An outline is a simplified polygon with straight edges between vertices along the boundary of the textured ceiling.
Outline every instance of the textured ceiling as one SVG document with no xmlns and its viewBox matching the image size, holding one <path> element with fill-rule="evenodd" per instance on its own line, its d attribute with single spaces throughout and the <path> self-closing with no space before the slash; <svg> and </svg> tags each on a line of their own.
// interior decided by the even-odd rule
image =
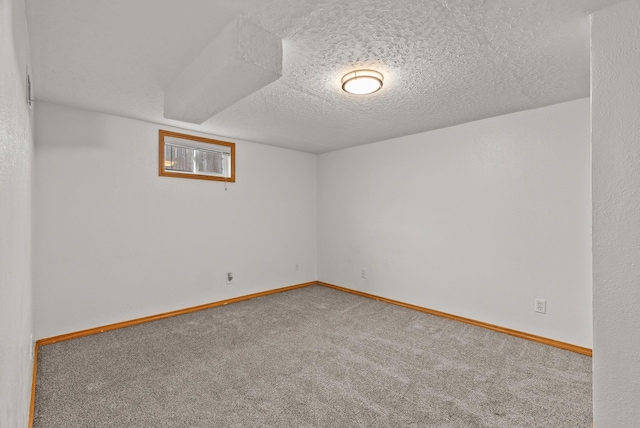
<svg viewBox="0 0 640 428">
<path fill-rule="evenodd" d="M 26 0 L 36 99 L 202 131 L 221 136 L 317 153 L 325 152 L 589 96 L 589 14 L 621 0 L 300 0 L 293 2 L 289 0 Z M 213 41 L 226 24 L 241 16 L 283 40 L 282 77 L 235 103 L 199 126 L 163 118 L 164 89 Z M 376 69 L 385 75 L 384 89 L 370 96 L 350 96 L 341 90 L 340 79 L 346 72 L 363 67 Z"/>
</svg>

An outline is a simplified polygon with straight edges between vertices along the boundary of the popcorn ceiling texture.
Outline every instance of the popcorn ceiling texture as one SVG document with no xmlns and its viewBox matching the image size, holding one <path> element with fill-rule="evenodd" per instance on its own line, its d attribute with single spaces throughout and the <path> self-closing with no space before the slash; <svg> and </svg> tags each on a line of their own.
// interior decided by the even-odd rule
<svg viewBox="0 0 640 428">
<path fill-rule="evenodd" d="M 284 40 L 283 77 L 223 111 L 199 127 L 181 125 L 219 135 L 319 153 L 589 96 L 589 14 L 618 0 L 546 0 L 526 3 L 519 0 L 447 1 L 331 0 L 290 2 L 283 0 L 230 0 L 157 3 L 151 0 L 102 2 L 27 0 L 37 88 L 41 100 L 148 120 L 162 121 L 163 91 L 170 81 L 206 47 L 225 24 L 240 16 Z M 339 78 L 356 67 L 372 67 L 385 74 L 384 90 L 365 98 L 342 93 Z"/>
</svg>

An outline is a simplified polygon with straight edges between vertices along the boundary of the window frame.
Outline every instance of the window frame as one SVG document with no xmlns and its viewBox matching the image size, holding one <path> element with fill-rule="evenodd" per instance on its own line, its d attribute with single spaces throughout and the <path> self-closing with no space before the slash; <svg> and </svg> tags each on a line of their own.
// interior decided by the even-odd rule
<svg viewBox="0 0 640 428">
<path fill-rule="evenodd" d="M 159 132 L 159 161 L 158 166 L 159 176 L 215 181 L 219 181 L 232 183 L 235 182 L 235 143 L 207 138 L 193 135 L 179 133 L 160 129 Z M 230 165 L 230 177 L 220 176 L 215 176 L 203 174 L 186 173 L 165 171 L 165 146 L 166 144 L 165 137 L 171 137 L 220 146 L 229 147 Z M 197 149 L 198 145 L 193 147 Z"/>
</svg>

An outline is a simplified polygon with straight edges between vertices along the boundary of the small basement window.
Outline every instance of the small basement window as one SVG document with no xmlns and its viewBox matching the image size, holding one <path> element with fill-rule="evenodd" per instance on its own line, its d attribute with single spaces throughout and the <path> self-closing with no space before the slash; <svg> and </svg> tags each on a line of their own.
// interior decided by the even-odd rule
<svg viewBox="0 0 640 428">
<path fill-rule="evenodd" d="M 172 177 L 235 182 L 235 143 L 216 140 L 168 131 L 159 130 L 159 175 Z"/>
</svg>

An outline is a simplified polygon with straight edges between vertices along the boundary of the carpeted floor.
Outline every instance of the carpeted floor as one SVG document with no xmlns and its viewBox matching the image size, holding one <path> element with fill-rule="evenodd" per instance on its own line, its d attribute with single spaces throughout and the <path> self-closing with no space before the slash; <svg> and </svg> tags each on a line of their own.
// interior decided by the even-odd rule
<svg viewBox="0 0 640 428">
<path fill-rule="evenodd" d="M 312 286 L 195 313 L 41 347 L 39 351 L 34 428 L 221 427 L 534 427 L 555 428 L 591 426 L 591 358 L 581 355 L 320 286 Z"/>
</svg>

